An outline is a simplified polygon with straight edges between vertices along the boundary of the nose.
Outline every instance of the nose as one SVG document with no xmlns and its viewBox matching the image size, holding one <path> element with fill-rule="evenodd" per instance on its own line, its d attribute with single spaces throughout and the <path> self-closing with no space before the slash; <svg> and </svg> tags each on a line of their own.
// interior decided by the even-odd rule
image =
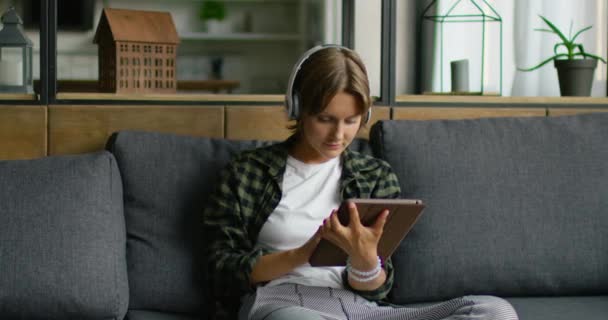
<svg viewBox="0 0 608 320">
<path fill-rule="evenodd" d="M 345 126 L 343 122 L 340 121 L 335 124 L 333 132 L 333 137 L 337 140 L 342 140 L 344 133 L 345 128 L 343 127 Z"/>
</svg>

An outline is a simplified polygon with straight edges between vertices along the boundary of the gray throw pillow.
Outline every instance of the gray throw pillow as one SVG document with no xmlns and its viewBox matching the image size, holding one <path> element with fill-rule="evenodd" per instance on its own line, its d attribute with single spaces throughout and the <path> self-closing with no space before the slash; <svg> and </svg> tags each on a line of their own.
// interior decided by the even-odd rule
<svg viewBox="0 0 608 320">
<path fill-rule="evenodd" d="M 122 319 L 126 313 L 128 302 L 128 286 L 126 266 L 126 236 L 123 206 L 121 178 L 114 158 L 108 151 L 90 154 L 71 156 L 56 156 L 33 160 L 0 161 L 0 318 L 7 319 Z"/>
<path fill-rule="evenodd" d="M 110 138 L 108 146 L 115 156 L 123 178 L 125 209 L 128 239 L 127 255 L 130 290 L 130 309 L 151 310 L 188 315 L 206 315 L 209 311 L 206 298 L 206 263 L 203 255 L 202 212 L 208 195 L 215 186 L 220 173 L 231 157 L 240 151 L 271 143 L 255 141 L 239 141 L 183 136 L 161 133 L 129 131 L 121 131 Z"/>
</svg>

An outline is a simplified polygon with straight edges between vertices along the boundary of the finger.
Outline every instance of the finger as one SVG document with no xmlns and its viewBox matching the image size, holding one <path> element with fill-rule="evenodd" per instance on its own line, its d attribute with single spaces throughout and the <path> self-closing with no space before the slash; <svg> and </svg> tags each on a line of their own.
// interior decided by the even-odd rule
<svg viewBox="0 0 608 320">
<path fill-rule="evenodd" d="M 355 203 L 350 202 L 348 203 L 349 219 L 349 226 L 356 228 L 360 227 L 361 225 L 360 218 L 357 207 Z"/>
<path fill-rule="evenodd" d="M 332 225 L 332 221 L 331 217 L 335 214 L 336 210 L 332 210 L 329 216 L 323 220 L 323 225 L 324 229 L 331 229 Z"/>
<path fill-rule="evenodd" d="M 328 231 L 326 219 L 324 219 L 322 224 L 319 228 L 321 237 L 325 238 L 329 231 Z"/>
<path fill-rule="evenodd" d="M 377 216 L 376 220 L 372 226 L 373 229 L 381 233 L 382 232 L 388 218 L 389 213 L 389 209 L 385 209 Z"/>
<path fill-rule="evenodd" d="M 337 211 L 334 210 L 328 219 L 331 225 L 331 229 L 337 232 L 340 232 L 344 227 L 339 220 Z"/>
<path fill-rule="evenodd" d="M 322 225 L 318 228 L 320 228 L 320 232 L 321 238 L 325 239 L 329 239 L 333 234 L 334 232 L 331 228 L 330 216 L 328 216 L 325 220 L 324 218 Z"/>
<path fill-rule="evenodd" d="M 323 225 L 320 225 L 313 236 L 313 238 L 316 237 L 320 237 L 323 231 Z"/>
<path fill-rule="evenodd" d="M 315 233 L 303 246 L 304 250 L 307 252 L 312 253 L 312 252 L 318 245 L 322 238 L 321 235 L 321 226 L 320 226 Z"/>
</svg>

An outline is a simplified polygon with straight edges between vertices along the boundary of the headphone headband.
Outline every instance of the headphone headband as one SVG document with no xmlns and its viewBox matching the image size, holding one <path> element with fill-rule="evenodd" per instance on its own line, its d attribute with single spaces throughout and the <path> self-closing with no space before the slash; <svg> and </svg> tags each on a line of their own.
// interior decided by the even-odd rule
<svg viewBox="0 0 608 320">
<path fill-rule="evenodd" d="M 299 93 L 294 88 L 296 78 L 303 64 L 315 53 L 322 50 L 330 48 L 336 48 L 342 50 L 353 51 L 350 49 L 341 45 L 331 44 L 325 44 L 316 46 L 306 51 L 299 59 L 294 66 L 288 81 L 288 84 L 285 99 L 285 103 L 289 120 L 297 120 L 300 116 L 300 100 Z M 363 121 L 365 123 L 369 122 L 371 115 L 371 106 L 369 106 L 367 115 Z"/>
</svg>

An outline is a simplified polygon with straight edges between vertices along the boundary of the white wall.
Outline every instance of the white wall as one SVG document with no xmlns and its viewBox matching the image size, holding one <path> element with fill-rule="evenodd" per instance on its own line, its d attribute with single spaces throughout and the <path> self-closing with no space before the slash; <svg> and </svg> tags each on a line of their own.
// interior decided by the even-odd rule
<svg viewBox="0 0 608 320">
<path fill-rule="evenodd" d="M 396 11 L 396 54 L 395 77 L 395 89 L 396 95 L 415 92 L 416 74 L 416 58 L 415 54 L 416 40 L 416 31 L 415 26 L 417 10 L 416 5 L 416 1 L 398 1 Z"/>
<path fill-rule="evenodd" d="M 366 65 L 370 83 L 371 95 L 380 97 L 381 59 L 381 12 L 382 14 L 381 0 L 359 0 L 355 2 L 355 43 L 354 48 L 359 54 Z"/>
</svg>

